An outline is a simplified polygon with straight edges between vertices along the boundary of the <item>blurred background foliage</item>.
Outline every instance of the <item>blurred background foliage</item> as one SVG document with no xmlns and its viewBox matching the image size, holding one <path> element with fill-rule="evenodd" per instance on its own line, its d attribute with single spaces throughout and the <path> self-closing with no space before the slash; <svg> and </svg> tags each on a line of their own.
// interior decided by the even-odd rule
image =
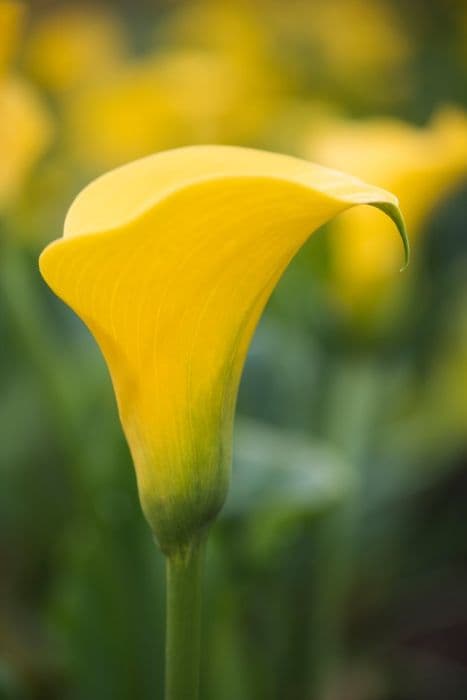
<svg viewBox="0 0 467 700">
<path fill-rule="evenodd" d="M 467 697 L 467 242 L 466 228 L 467 118 L 467 6 L 463 0 L 201 0 L 193 2 L 0 2 L 0 696 L 1 700 L 122 700 L 162 698 L 164 573 L 137 500 L 133 470 L 121 433 L 107 373 L 96 347 L 78 320 L 49 293 L 37 274 L 37 252 L 60 233 L 69 202 L 87 181 L 105 170 L 148 153 L 190 143 L 235 143 L 290 152 L 353 173 L 399 195 L 413 245 L 413 265 L 401 276 L 402 250 L 381 213 L 365 208 L 348 212 L 311 238 L 282 279 L 254 339 L 240 393 L 232 490 L 226 508 L 213 533 L 208 565 L 202 698 L 208 700 L 460 700 Z"/>
</svg>

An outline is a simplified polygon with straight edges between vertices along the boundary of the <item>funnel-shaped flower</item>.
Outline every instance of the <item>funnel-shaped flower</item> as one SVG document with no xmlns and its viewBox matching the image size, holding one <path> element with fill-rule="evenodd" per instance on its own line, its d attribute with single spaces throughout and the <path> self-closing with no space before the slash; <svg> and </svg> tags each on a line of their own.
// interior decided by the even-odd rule
<svg viewBox="0 0 467 700">
<path fill-rule="evenodd" d="M 52 289 L 78 313 L 96 338 L 108 364 L 115 389 L 121 420 L 133 457 L 144 510 L 165 552 L 184 545 L 216 515 L 224 500 L 229 478 L 234 407 L 244 360 L 254 329 L 271 293 L 288 263 L 312 232 L 331 217 L 357 204 L 371 204 L 385 211 L 396 223 L 407 247 L 404 230 L 395 196 L 346 175 L 286 156 L 234 147 L 202 146 L 179 149 L 151 156 L 113 171 L 95 181 L 78 196 L 67 215 L 63 239 L 53 242 L 40 257 L 41 272 Z"/>
</svg>

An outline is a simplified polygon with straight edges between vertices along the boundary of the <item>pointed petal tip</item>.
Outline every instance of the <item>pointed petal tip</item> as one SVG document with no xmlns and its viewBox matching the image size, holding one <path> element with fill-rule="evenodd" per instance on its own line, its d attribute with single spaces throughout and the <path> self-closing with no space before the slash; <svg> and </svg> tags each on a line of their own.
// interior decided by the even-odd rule
<svg viewBox="0 0 467 700">
<path fill-rule="evenodd" d="M 411 254 L 410 243 L 406 228 L 404 219 L 398 205 L 387 202 L 382 203 L 376 203 L 372 205 L 379 209 L 391 219 L 395 225 L 400 235 L 404 250 L 404 262 L 399 272 L 404 272 L 409 266 Z"/>
</svg>

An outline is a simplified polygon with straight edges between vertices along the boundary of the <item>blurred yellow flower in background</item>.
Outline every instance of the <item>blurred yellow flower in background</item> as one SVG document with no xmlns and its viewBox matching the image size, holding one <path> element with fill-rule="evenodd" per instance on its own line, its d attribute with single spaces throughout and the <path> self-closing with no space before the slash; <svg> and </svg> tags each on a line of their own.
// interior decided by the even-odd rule
<svg viewBox="0 0 467 700">
<path fill-rule="evenodd" d="M 75 157 L 92 168 L 109 168 L 142 156 L 148 152 L 165 149 L 186 143 L 246 141 L 258 134 L 268 113 L 268 103 L 257 96 L 257 102 L 248 101 L 242 74 L 229 62 L 222 57 L 200 49 L 185 49 L 155 53 L 127 64 L 101 81 L 95 81 L 74 94 L 66 105 L 69 144 Z"/>
<path fill-rule="evenodd" d="M 255 86 L 249 83 L 247 69 L 238 65 L 223 53 L 218 54 L 202 48 L 182 49 L 163 52 L 155 58 L 157 64 L 159 80 L 183 128 L 183 141 L 188 142 L 235 142 L 248 143 L 256 141 L 260 138 L 270 114 L 276 109 L 276 100 L 265 82 L 261 86 Z"/>
<path fill-rule="evenodd" d="M 13 71 L 12 64 L 21 36 L 24 12 L 24 8 L 20 3 L 10 2 L 0 2 L 0 182 L 0 211 L 10 206 L 18 195 L 31 170 L 50 142 L 52 128 L 49 116 L 39 96 L 32 85 Z"/>
<path fill-rule="evenodd" d="M 267 300 L 291 259 L 315 229 L 337 214 L 358 204 L 369 203 L 382 209 L 394 220 L 407 244 L 395 196 L 354 178 L 295 158 L 237 147 L 197 146 L 156 154 L 114 170 L 90 184 L 76 199 L 66 218 L 64 237 L 48 246 L 40 258 L 41 273 L 54 291 L 75 310 L 93 333 L 108 363 L 117 398 L 121 420 L 133 457 L 144 511 L 165 553 L 185 546 L 215 517 L 225 498 L 229 480 L 234 412 L 238 387 L 249 343 Z"/>
<path fill-rule="evenodd" d="M 35 91 L 27 82 L 16 76 L 8 76 L 0 80 L 0 210 L 4 209 L 14 201 L 37 161 L 44 152 L 50 142 L 52 131 L 51 121 Z"/>
<path fill-rule="evenodd" d="M 395 68 L 402 68 L 409 51 L 409 45 L 402 28 L 388 4 L 375 0 L 319 0 L 310 5 L 313 19 L 308 25 L 311 39 L 315 41 L 319 52 L 323 55 L 324 60 L 343 81 L 350 80 L 361 84 L 363 75 L 366 81 L 369 77 L 372 83 L 366 87 L 369 92 L 375 85 L 375 81 L 381 86 L 381 79 Z M 386 84 L 382 92 L 387 89 Z"/>
<path fill-rule="evenodd" d="M 327 96 L 332 93 L 375 103 L 384 103 L 396 99 L 405 92 L 407 79 L 406 65 L 411 52 L 411 46 L 402 22 L 394 8 L 382 0 L 296 0 L 288 3 L 266 3 L 267 17 L 276 31 L 278 43 L 288 45 L 295 54 L 296 70 L 303 73 L 302 78 L 316 90 L 325 90 Z"/>
<path fill-rule="evenodd" d="M 22 28 L 22 22 L 25 10 L 23 3 L 12 0 L 2 0 L 0 3 L 0 75 L 4 73 L 10 65 L 17 49 Z"/>
<path fill-rule="evenodd" d="M 113 167 L 131 159 L 140 157 L 151 151 L 163 149 L 178 143 L 182 135 L 177 115 L 160 80 L 157 64 L 151 58 L 136 60 L 126 64 L 120 69 L 101 80 L 97 79 L 76 92 L 66 103 L 67 140 L 73 157 L 93 171 Z"/>
<path fill-rule="evenodd" d="M 244 0 L 197 0 L 190 4 L 184 5 L 169 18 L 166 29 L 167 41 L 173 45 L 185 48 L 203 49 L 228 60 L 239 70 L 243 70 L 243 81 L 264 89 L 263 83 L 271 87 L 277 85 L 278 79 L 272 70 L 274 65 L 273 52 L 273 38 L 269 30 L 269 26 L 261 9 L 261 4 L 255 5 Z"/>
<path fill-rule="evenodd" d="M 31 74 L 39 83 L 52 92 L 62 92 L 94 80 L 96 76 L 116 68 L 127 54 L 126 38 L 122 22 L 115 13 L 90 4 L 76 5 L 65 4 L 56 8 L 43 16 L 34 23 L 25 48 L 25 62 Z"/>
<path fill-rule="evenodd" d="M 275 110 L 282 91 L 286 88 L 285 79 L 279 62 L 270 23 L 262 5 L 241 1 L 223 0 L 200 0 L 183 6 L 169 18 L 166 28 L 166 38 L 170 45 L 180 50 L 180 56 L 204 57 L 203 62 L 217 66 L 222 85 L 217 84 L 215 76 L 211 83 L 194 78 L 193 87 L 184 94 L 188 97 L 197 90 L 200 105 L 207 104 L 207 115 L 209 120 L 209 104 L 213 99 L 212 93 L 220 88 L 221 99 L 216 140 L 250 143 L 260 140 L 271 113 Z M 190 67 L 184 78 L 184 86 L 189 86 Z"/>
<path fill-rule="evenodd" d="M 327 123 L 315 124 L 305 137 L 304 154 L 328 166 L 345 169 L 352 165 L 356 174 L 394 192 L 401 202 L 408 230 L 415 245 L 428 217 L 442 200 L 467 175 L 467 116 L 461 110 L 446 108 L 437 113 L 426 127 L 420 128 L 391 118 L 383 118 L 360 121 L 331 120 Z M 330 240 L 332 248 L 333 270 L 337 293 L 346 306 L 372 308 L 381 303 L 385 293 L 391 293 L 394 274 L 399 265 L 398 249 L 394 244 L 391 228 L 382 215 L 369 208 L 362 208 L 345 214 L 334 223 Z"/>
<path fill-rule="evenodd" d="M 65 141 L 73 159 L 90 172 L 113 167 L 151 152 L 189 143 L 221 142 L 258 143 L 277 104 L 280 79 L 271 62 L 272 53 L 267 34 L 254 10 L 248 4 L 206 1 L 194 3 L 170 14 L 165 27 L 165 40 L 154 39 L 152 48 L 142 56 L 120 60 L 123 55 L 121 34 L 112 18 L 89 9 L 63 9 L 42 20 L 33 30 L 26 53 L 33 73 L 53 90 L 74 89 L 65 93 L 62 105 L 65 117 Z M 64 63 L 59 58 L 66 45 L 67 58 Z"/>
</svg>

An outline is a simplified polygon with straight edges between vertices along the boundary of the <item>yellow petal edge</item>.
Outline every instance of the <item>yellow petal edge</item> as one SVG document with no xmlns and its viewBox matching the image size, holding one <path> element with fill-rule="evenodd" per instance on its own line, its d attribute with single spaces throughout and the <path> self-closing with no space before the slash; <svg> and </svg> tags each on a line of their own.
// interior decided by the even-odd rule
<svg viewBox="0 0 467 700">
<path fill-rule="evenodd" d="M 119 168 L 95 180 L 78 195 L 66 217 L 64 237 L 50 244 L 40 256 L 40 271 L 51 288 L 80 316 L 95 337 L 107 362 L 116 394 L 120 417 L 134 462 L 143 509 L 164 552 L 185 545 L 216 516 L 224 501 L 230 476 L 233 420 L 238 387 L 248 347 L 264 306 L 287 265 L 315 229 L 340 212 L 358 204 L 369 204 L 384 210 L 397 225 L 408 257 L 408 244 L 396 196 L 350 176 L 287 156 L 232 146 L 193 146 L 155 154 Z"/>
</svg>

